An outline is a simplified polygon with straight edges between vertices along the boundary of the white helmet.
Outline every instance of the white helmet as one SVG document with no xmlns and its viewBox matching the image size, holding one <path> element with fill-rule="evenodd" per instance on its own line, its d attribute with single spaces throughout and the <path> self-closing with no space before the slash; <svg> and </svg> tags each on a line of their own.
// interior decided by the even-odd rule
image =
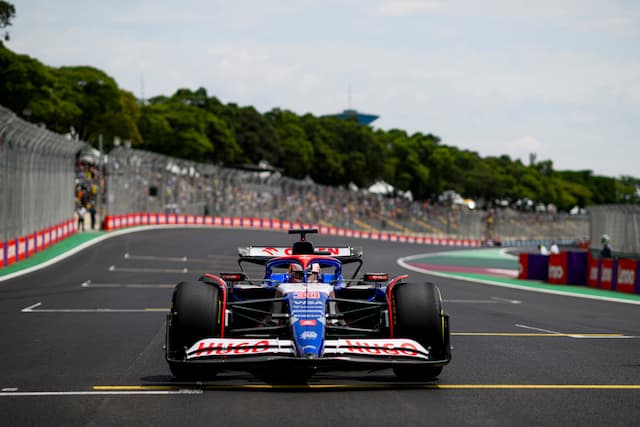
<svg viewBox="0 0 640 427">
<path fill-rule="evenodd" d="M 609 243 L 610 239 L 608 235 L 607 234 L 603 234 L 601 238 L 601 242 L 602 244 L 606 244 Z"/>
</svg>

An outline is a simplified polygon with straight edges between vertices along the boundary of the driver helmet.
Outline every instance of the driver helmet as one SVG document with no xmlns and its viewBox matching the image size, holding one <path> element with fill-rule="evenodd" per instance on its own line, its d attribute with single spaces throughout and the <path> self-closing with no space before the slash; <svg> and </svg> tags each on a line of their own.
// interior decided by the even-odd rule
<svg viewBox="0 0 640 427">
<path fill-rule="evenodd" d="M 292 282 L 302 282 L 304 278 L 304 276 L 302 268 L 299 264 L 295 263 L 291 263 L 289 266 L 288 275 L 289 273 L 289 281 Z"/>
<path fill-rule="evenodd" d="M 316 263 L 311 263 L 309 271 L 307 275 L 307 281 L 310 282 L 315 282 L 319 281 L 320 269 L 320 264 Z"/>
</svg>

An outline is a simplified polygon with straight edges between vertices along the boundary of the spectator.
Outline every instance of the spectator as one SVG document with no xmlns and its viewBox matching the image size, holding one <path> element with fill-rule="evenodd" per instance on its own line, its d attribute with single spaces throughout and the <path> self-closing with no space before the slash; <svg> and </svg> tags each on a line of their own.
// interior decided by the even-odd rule
<svg viewBox="0 0 640 427">
<path fill-rule="evenodd" d="M 553 240 L 551 245 L 550 248 L 550 253 L 553 254 L 558 254 L 560 251 L 558 246 L 555 240 Z"/>
<path fill-rule="evenodd" d="M 85 216 L 87 212 L 86 208 L 81 204 L 77 210 L 78 222 L 78 231 L 85 231 Z"/>
<path fill-rule="evenodd" d="M 542 255 L 549 255 L 549 251 L 545 245 L 544 244 L 540 244 L 538 245 L 539 253 Z"/>
<path fill-rule="evenodd" d="M 601 238 L 602 247 L 601 252 L 600 254 L 601 258 L 611 258 L 612 256 L 612 247 L 610 243 L 610 239 L 608 235 L 604 234 Z"/>
<path fill-rule="evenodd" d="M 95 206 L 93 203 L 89 203 L 91 204 L 88 204 L 88 211 L 90 215 L 91 226 L 91 230 L 93 230 L 95 229 L 96 217 L 96 211 Z"/>
</svg>

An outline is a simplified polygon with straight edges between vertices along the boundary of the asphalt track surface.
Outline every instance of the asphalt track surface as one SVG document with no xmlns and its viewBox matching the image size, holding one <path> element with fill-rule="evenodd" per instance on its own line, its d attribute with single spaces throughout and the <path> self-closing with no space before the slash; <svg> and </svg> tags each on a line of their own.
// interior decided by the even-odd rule
<svg viewBox="0 0 640 427">
<path fill-rule="evenodd" d="M 390 370 L 374 372 L 340 372 L 320 374 L 303 384 L 267 383 L 244 373 L 223 373 L 216 380 L 202 383 L 180 383 L 171 377 L 163 353 L 165 318 L 174 284 L 196 278 L 203 273 L 235 270 L 236 248 L 247 244 L 288 245 L 292 238 L 284 233 L 214 229 L 165 229 L 127 234 L 107 239 L 51 266 L 0 283 L 0 339 L 0 412 L 3 425 L 261 425 L 506 425 L 640 425 L 640 309 L 638 305 L 546 294 L 427 275 L 403 269 L 395 260 L 413 254 L 451 250 L 443 248 L 315 235 L 314 243 L 324 246 L 348 244 L 365 248 L 365 270 L 410 275 L 414 281 L 434 280 L 441 288 L 452 329 L 453 359 L 436 382 L 398 382 Z"/>
</svg>

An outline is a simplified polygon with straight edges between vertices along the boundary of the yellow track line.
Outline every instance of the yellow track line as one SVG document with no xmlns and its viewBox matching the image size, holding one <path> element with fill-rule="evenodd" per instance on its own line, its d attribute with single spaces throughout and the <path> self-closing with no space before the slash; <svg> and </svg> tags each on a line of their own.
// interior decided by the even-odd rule
<svg viewBox="0 0 640 427">
<path fill-rule="evenodd" d="M 451 336 L 498 336 L 521 337 L 623 337 L 623 334 L 605 333 L 597 334 L 599 333 L 502 333 L 480 332 L 452 332 Z"/>
<path fill-rule="evenodd" d="M 191 388 L 203 390 L 346 390 L 403 389 L 429 389 L 452 390 L 578 390 L 640 390 L 640 384 L 509 384 L 422 384 L 402 383 L 396 384 L 390 383 L 388 384 L 318 384 L 286 385 L 271 385 L 267 384 L 261 385 L 203 385 L 195 384 L 191 385 L 159 386 L 94 386 L 92 390 L 99 391 L 174 391 Z"/>
</svg>

